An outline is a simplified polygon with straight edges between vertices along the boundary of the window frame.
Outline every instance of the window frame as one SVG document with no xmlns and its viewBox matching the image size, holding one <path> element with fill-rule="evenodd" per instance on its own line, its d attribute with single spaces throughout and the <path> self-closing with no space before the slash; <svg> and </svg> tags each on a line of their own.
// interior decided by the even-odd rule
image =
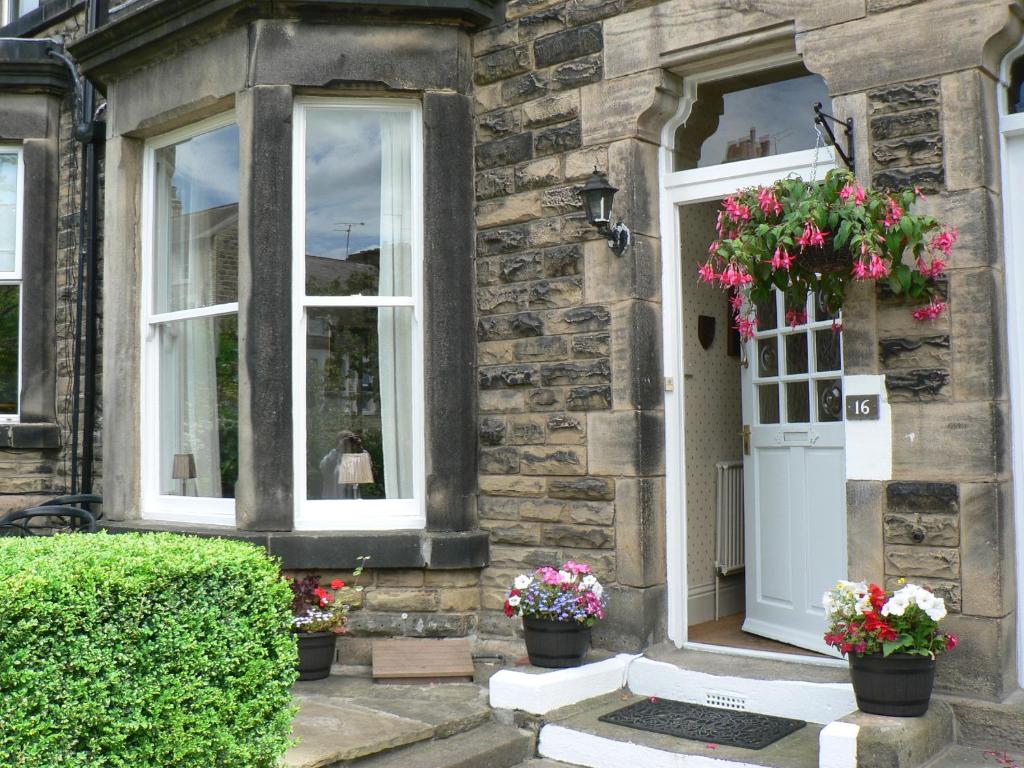
<svg viewBox="0 0 1024 768">
<path fill-rule="evenodd" d="M 292 180 L 292 359 L 294 502 L 293 530 L 389 530 L 422 529 L 426 527 L 425 483 L 424 282 L 423 114 L 420 100 L 405 98 L 297 97 L 293 103 Z M 408 307 L 412 309 L 412 387 L 413 499 L 312 500 L 307 498 L 306 427 L 307 316 L 310 309 L 348 307 Z M 355 296 L 307 297 L 305 292 L 306 144 L 306 115 L 311 110 L 340 108 L 355 110 L 405 112 L 410 119 L 412 211 L 412 296 Z"/>
<path fill-rule="evenodd" d="M 156 212 L 155 155 L 158 150 L 231 125 L 239 125 L 233 109 L 147 140 L 143 152 L 141 238 L 140 344 L 141 370 L 140 393 L 140 518 L 148 520 L 235 527 L 235 498 L 222 499 L 210 497 L 163 495 L 159 489 L 160 439 L 159 326 L 181 320 L 234 315 L 238 317 L 239 301 L 191 309 L 154 313 L 156 243 L 155 218 Z M 239 205 L 242 205 L 243 187 L 239 187 Z"/>
<path fill-rule="evenodd" d="M 24 301 L 23 261 L 24 198 L 25 169 L 23 147 L 19 144 L 0 144 L 0 154 L 14 154 L 16 158 L 17 175 L 16 184 L 14 270 L 0 273 L 0 285 L 15 285 L 19 288 L 18 319 L 17 383 L 16 385 L 17 399 L 15 414 L 0 414 L 0 424 L 20 424 L 23 379 L 24 337 Z"/>
</svg>

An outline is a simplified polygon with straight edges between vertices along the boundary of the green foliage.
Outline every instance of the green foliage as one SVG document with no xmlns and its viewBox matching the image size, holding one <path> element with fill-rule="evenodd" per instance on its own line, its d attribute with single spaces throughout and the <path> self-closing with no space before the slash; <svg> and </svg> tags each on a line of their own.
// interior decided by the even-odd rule
<svg viewBox="0 0 1024 768">
<path fill-rule="evenodd" d="M 104 534 L 0 539 L 0 766 L 43 768 L 273 768 L 289 743 L 291 707 L 290 687 L 295 678 L 296 644 L 290 629 L 291 590 L 279 575 L 278 565 L 259 548 L 244 543 L 171 534 L 127 534 L 114 536 Z"/>
</svg>

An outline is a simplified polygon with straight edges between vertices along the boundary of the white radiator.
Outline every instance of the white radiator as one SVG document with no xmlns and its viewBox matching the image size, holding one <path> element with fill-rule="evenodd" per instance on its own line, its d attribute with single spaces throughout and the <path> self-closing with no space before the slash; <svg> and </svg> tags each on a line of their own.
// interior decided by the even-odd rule
<svg viewBox="0 0 1024 768">
<path fill-rule="evenodd" d="M 745 566 L 744 549 L 744 523 L 743 466 L 742 460 L 733 462 L 721 462 L 716 464 L 716 539 L 715 570 L 715 621 L 719 619 L 719 582 L 721 577 L 730 575 L 743 571 Z"/>
</svg>

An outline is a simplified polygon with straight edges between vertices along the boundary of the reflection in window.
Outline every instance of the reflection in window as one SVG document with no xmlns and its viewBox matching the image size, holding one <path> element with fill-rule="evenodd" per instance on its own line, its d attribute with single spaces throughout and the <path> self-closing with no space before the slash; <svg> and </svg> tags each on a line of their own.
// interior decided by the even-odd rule
<svg viewBox="0 0 1024 768">
<path fill-rule="evenodd" d="M 681 170 L 753 159 L 813 148 L 817 140 L 813 120 L 813 107 L 818 101 L 828 106 L 829 96 L 824 80 L 816 75 L 809 74 L 801 67 L 790 67 L 785 69 L 751 74 L 726 81 L 704 83 L 698 89 L 698 101 L 690 117 L 677 133 L 675 170 Z"/>
<path fill-rule="evenodd" d="M 238 363 L 237 292 L 239 174 L 239 135 L 237 125 L 228 124 L 155 149 L 152 155 L 153 242 L 152 247 L 151 326 L 156 366 L 155 397 L 158 403 L 158 483 L 160 495 L 234 498 L 238 466 Z"/>
<path fill-rule="evenodd" d="M 17 418 L 19 411 L 20 385 L 20 330 L 21 300 L 19 238 L 19 187 L 20 153 L 14 149 L 0 150 L 0 417 L 9 420 Z"/>
<path fill-rule="evenodd" d="M 0 285 L 0 416 L 14 416 L 18 414 L 19 392 L 19 342 L 20 320 L 20 286 L 10 284 Z"/>
<path fill-rule="evenodd" d="M 1010 82 L 1008 94 L 1008 109 L 1010 113 L 1024 113 L 1024 56 L 1020 56 L 1011 66 L 1010 73 Z"/>
</svg>

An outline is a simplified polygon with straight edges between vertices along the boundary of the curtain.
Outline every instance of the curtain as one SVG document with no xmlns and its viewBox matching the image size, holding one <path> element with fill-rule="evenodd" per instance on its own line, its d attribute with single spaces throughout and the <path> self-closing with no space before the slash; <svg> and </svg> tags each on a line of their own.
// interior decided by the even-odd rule
<svg viewBox="0 0 1024 768">
<path fill-rule="evenodd" d="M 412 377 L 412 310 L 408 308 L 391 308 L 381 307 L 378 312 L 379 365 L 382 442 L 386 498 L 413 498 L 411 427 L 412 423 L 411 381 Z M 410 120 L 408 114 L 383 111 L 381 117 L 380 296 L 412 296 L 412 200 Z"/>
</svg>

